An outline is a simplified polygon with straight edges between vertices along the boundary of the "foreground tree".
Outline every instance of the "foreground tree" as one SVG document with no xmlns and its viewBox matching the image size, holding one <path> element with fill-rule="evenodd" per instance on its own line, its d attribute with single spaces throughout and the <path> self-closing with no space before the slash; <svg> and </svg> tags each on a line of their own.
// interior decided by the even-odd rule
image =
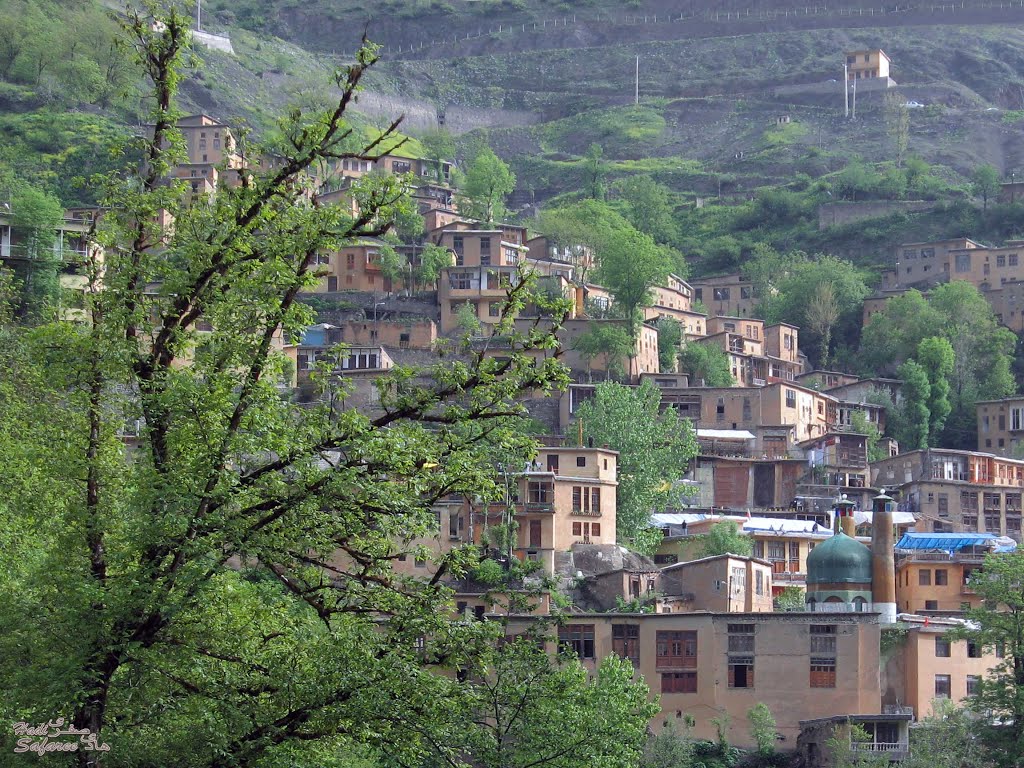
<svg viewBox="0 0 1024 768">
<path fill-rule="evenodd" d="M 951 634 L 952 638 L 967 640 L 1002 659 L 981 681 L 979 693 L 971 701 L 970 708 L 979 715 L 971 730 L 979 736 L 985 748 L 985 755 L 994 765 L 1007 768 L 1021 765 L 1024 760 L 1024 550 L 1006 554 L 991 554 L 986 557 L 981 571 L 972 576 L 970 584 L 983 602 L 966 612 L 968 623 Z"/>
<path fill-rule="evenodd" d="M 603 658 L 593 676 L 571 655 L 554 660 L 526 636 L 482 656 L 468 672 L 469 680 L 451 704 L 458 713 L 463 726 L 453 739 L 460 747 L 459 752 L 444 751 L 445 762 L 453 768 L 460 768 L 466 763 L 483 768 L 531 768 L 536 765 L 557 768 L 589 768 L 593 766 L 636 766 L 644 750 L 648 722 L 658 711 L 658 705 L 649 701 L 647 684 L 635 680 L 632 663 L 614 656 Z"/>
<path fill-rule="evenodd" d="M 337 410 L 334 399 L 299 408 L 281 387 L 289 366 L 277 339 L 293 340 L 313 319 L 297 298 L 312 282 L 318 254 L 388 230 L 408 203 L 401 179 L 371 178 L 356 188 L 360 214 L 310 203 L 304 173 L 324 159 L 374 159 L 395 145 L 395 124 L 369 145 L 357 146 L 344 117 L 376 50 L 366 44 L 337 79 L 340 99 L 325 113 L 292 115 L 281 127 L 287 149 L 270 170 L 242 174 L 238 187 L 223 186 L 197 206 L 184 185 L 167 182 L 167 171 L 180 159 L 174 96 L 191 19 L 175 11 L 157 17 L 129 11 L 126 30 L 153 89 L 152 135 L 140 141 L 145 163 L 136 176 L 112 180 L 98 236 L 106 261 L 89 265 L 88 323 L 0 327 L 0 552 L 0 637 L 1 721 L 45 722 L 61 716 L 110 745 L 110 751 L 52 755 L 55 766 L 346 766 L 348 751 L 387 749 L 402 764 L 416 763 L 454 727 L 445 702 L 459 695 L 458 682 L 434 669 L 465 667 L 486 637 L 485 622 L 452 622 L 444 573 L 461 574 L 470 556 L 461 549 L 440 560 L 432 580 L 401 576 L 391 566 L 436 525 L 432 503 L 447 494 L 497 498 L 492 447 L 525 461 L 536 447 L 518 426 L 520 394 L 565 383 L 557 363 L 534 361 L 527 352 L 555 346 L 551 332 L 515 332 L 510 318 L 530 300 L 528 284 L 513 285 L 499 327 L 511 349 L 500 361 L 466 349 L 464 359 L 418 372 L 400 369 L 376 383 L 380 401 L 373 415 Z M 126 422 L 139 426 L 130 453 L 120 437 Z M 4 727 L 0 748 L 12 753 L 11 728 Z M 429 659 L 416 650 L 423 636 L 432 639 Z M 564 306 L 550 305 L 557 330 Z M 320 386 L 345 388 L 326 376 Z"/>
<path fill-rule="evenodd" d="M 687 490 L 677 482 L 683 475 L 689 462 L 698 452 L 693 429 L 688 421 L 679 419 L 673 410 L 660 411 L 661 390 L 647 379 L 639 387 L 630 387 L 611 382 L 597 384 L 594 398 L 581 404 L 576 413 L 577 419 L 582 422 L 584 435 L 598 445 L 607 445 L 619 452 L 616 526 L 618 540 L 643 553 L 652 553 L 660 539 L 660 532 L 649 523 L 651 513 L 682 501 Z"/>
</svg>

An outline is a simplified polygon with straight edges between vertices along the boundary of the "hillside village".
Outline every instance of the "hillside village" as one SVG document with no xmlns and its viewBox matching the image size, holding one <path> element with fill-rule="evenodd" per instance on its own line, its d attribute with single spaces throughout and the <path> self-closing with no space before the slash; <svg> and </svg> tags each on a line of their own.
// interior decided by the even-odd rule
<svg viewBox="0 0 1024 768">
<path fill-rule="evenodd" d="M 977 612 L 991 608 L 984 583 L 997 562 L 1013 562 L 1022 539 L 1024 394 L 976 398 L 969 447 L 943 447 L 939 436 L 952 406 L 940 404 L 940 380 L 953 378 L 954 346 L 936 378 L 921 345 L 878 375 L 858 375 L 839 334 L 839 303 L 830 297 L 836 317 L 810 334 L 793 323 L 766 320 L 765 307 L 800 262 L 785 262 L 769 280 L 745 270 L 695 276 L 635 229 L 617 273 L 612 267 L 614 248 L 594 235 L 609 223 L 585 220 L 583 230 L 544 231 L 551 219 L 508 213 L 512 187 L 473 188 L 471 165 L 484 155 L 509 170 L 487 147 L 474 159 L 417 156 L 384 130 L 380 143 L 324 158 L 288 179 L 295 207 L 337 210 L 373 229 L 382 195 L 399 189 L 410 204 L 378 232 L 317 249 L 296 301 L 308 314 L 297 328 L 290 314 L 269 322 L 264 352 L 275 356 L 273 397 L 304 412 L 325 408 L 333 424 L 358 417 L 382 433 L 415 387 L 436 384 L 443 371 L 518 370 L 527 382 L 514 398 L 525 410 L 516 435 L 533 446 L 525 460 L 510 447 L 463 469 L 493 494 L 423 491 L 418 502 L 430 509 L 426 524 L 370 524 L 386 577 L 349 538 L 321 561 L 287 553 L 329 580 L 356 571 L 364 582 L 448 590 L 447 615 L 468 626 L 498 622 L 509 644 L 553 620 L 553 634 L 539 642 L 552 657 L 566 651 L 595 677 L 608 655 L 627 661 L 657 702 L 648 735 L 679 729 L 702 743 L 727 742 L 752 754 L 781 754 L 807 768 L 910 761 L 913 731 L 954 706 L 968 706 L 1008 657 L 1004 644 L 968 639 Z M 988 247 L 979 237 L 900 243 L 856 311 L 858 339 L 952 287 L 977 292 L 1000 328 L 1024 334 L 1024 240 Z M 102 233 L 119 212 L 101 206 L 69 209 L 43 238 L 12 203 L 0 209 L 0 266 L 22 281 L 28 306 L 47 269 L 55 269 L 58 327 L 98 328 L 110 270 L 121 258 Z M 260 188 L 254 180 L 289 166 L 288 152 L 249 155 L 240 130 L 221 115 L 196 114 L 174 118 L 184 155 L 154 178 L 153 188 L 182 194 L 189 216 Z M 602 440 L 604 396 L 655 398 L 648 422 L 672 424 L 684 457 L 656 482 L 662 503 L 646 505 L 640 524 L 622 514 L 624 486 L 635 479 L 636 447 Z M 217 335 L 252 318 L 185 313 L 170 378 L 217 357 Z M 119 383 L 115 436 L 125 464 L 146 467 L 153 426 L 136 406 L 148 393 Z M 863 92 L 893 88 L 886 52 L 873 48 L 842 51 L 848 80 Z M 129 219 L 154 253 L 172 242 L 181 223 L 161 205 Z M 254 457 L 286 467 L 287 450 L 272 444 L 236 451 L 239 489 L 252 482 Z M 402 484 L 367 453 L 365 474 L 346 492 Z M 1002 206 L 1024 206 L 1024 181 L 996 182 L 985 189 Z M 343 450 L 325 442 L 311 465 L 279 480 L 286 489 L 305 472 L 332 467 Z M 152 273 L 142 294 L 176 302 L 170 268 Z M 225 562 L 239 573 L 262 556 L 224 546 Z M 774 716 L 768 747 L 749 712 L 761 704 Z M 282 569 L 280 583 L 319 612 L 320 604 Z M 444 632 L 413 628 L 418 659 Z M 852 204 L 822 208 L 821 219 L 859 216 Z M 410 472 L 450 471 L 422 456 Z M 165 326 L 157 323 L 143 345 L 158 349 Z M 557 384 L 520 371 L 561 370 Z M 641 449 L 640 466 L 662 447 L 653 443 Z M 473 411 L 473 391 L 467 388 L 458 406 Z M 319 554 L 325 543 L 311 538 L 299 545 Z M 200 427 L 180 440 L 207 441 Z M 166 129 L 149 124 L 143 139 Z M 452 567 L 469 551 L 470 565 Z"/>
</svg>

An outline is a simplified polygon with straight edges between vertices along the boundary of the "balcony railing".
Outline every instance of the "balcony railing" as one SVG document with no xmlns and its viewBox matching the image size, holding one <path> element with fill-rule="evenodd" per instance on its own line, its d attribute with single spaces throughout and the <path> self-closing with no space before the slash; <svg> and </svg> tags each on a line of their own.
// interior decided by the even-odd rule
<svg viewBox="0 0 1024 768">
<path fill-rule="evenodd" d="M 802 572 L 777 572 L 779 573 L 772 572 L 772 580 L 775 581 L 802 582 L 806 581 L 806 573 Z"/>
<path fill-rule="evenodd" d="M 852 752 L 857 752 L 884 755 L 892 759 L 901 759 L 905 757 L 909 754 L 909 745 L 907 742 L 885 743 L 876 743 L 854 742 L 851 745 Z"/>
<path fill-rule="evenodd" d="M 522 505 L 524 513 L 550 513 L 554 511 L 554 506 L 552 502 L 528 502 Z"/>
</svg>

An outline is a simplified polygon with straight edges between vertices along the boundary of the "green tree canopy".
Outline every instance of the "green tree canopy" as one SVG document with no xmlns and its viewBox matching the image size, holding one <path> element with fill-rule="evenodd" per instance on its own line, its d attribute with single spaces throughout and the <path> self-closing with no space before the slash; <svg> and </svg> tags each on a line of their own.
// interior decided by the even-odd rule
<svg viewBox="0 0 1024 768">
<path fill-rule="evenodd" d="M 606 378 L 626 375 L 621 362 L 633 354 L 634 344 L 627 329 L 618 321 L 595 320 L 590 323 L 587 331 L 575 338 L 572 347 L 584 356 L 589 366 L 597 357 L 604 356 Z"/>
<path fill-rule="evenodd" d="M 443 162 L 454 160 L 456 151 L 455 142 L 450 132 L 443 128 L 436 128 L 428 131 L 418 138 L 424 150 L 424 156 L 431 164 L 435 180 L 442 183 L 445 181 L 443 173 Z"/>
<path fill-rule="evenodd" d="M 509 194 L 515 189 L 516 178 L 507 164 L 495 155 L 489 147 L 484 147 L 470 162 L 465 172 L 459 179 L 460 192 L 463 200 L 459 211 L 470 217 L 488 223 L 503 220 L 507 213 L 505 202 Z"/>
<path fill-rule="evenodd" d="M 716 387 L 730 387 L 735 385 L 735 380 L 732 375 L 728 355 L 720 348 L 712 345 L 689 341 L 684 344 L 679 356 L 680 370 L 689 374 L 691 383 L 696 387 L 702 380 L 705 386 Z"/>
<path fill-rule="evenodd" d="M 715 523 L 703 537 L 701 542 L 700 557 L 707 557 L 728 554 L 744 556 L 750 556 L 753 551 L 753 542 L 751 538 L 743 534 L 735 522 L 726 520 Z"/>
<path fill-rule="evenodd" d="M 63 220 L 63 208 L 56 197 L 24 183 L 15 187 L 11 194 L 11 212 L 10 219 L 16 267 L 24 287 L 23 307 L 26 314 L 37 320 L 42 320 L 57 307 L 60 297 L 59 271 L 61 266 L 60 259 L 54 251 L 59 227 Z"/>
<path fill-rule="evenodd" d="M 672 269 L 672 261 L 667 252 L 656 244 L 649 236 L 630 228 L 614 232 L 600 253 L 596 279 L 611 292 L 620 313 L 626 319 L 631 337 L 636 340 L 642 321 L 641 310 L 652 303 L 651 287 L 663 284 Z"/>
<path fill-rule="evenodd" d="M 674 195 L 669 188 L 656 182 L 648 175 L 631 176 L 618 185 L 618 194 L 623 206 L 626 218 L 640 231 L 652 237 L 656 242 L 664 244 L 673 244 L 679 239 L 679 230 L 674 214 L 672 202 Z"/>
<path fill-rule="evenodd" d="M 697 447 L 693 429 L 689 421 L 681 419 L 670 409 L 664 412 L 660 410 L 661 390 L 646 379 L 639 387 L 630 387 L 611 382 L 597 384 L 594 398 L 582 403 L 576 413 L 577 420 L 582 422 L 584 434 L 598 445 L 607 445 L 619 452 L 616 526 L 618 540 L 641 552 L 652 553 L 660 538 L 660 532 L 650 524 L 650 515 L 655 511 L 680 502 L 687 491 L 677 481 L 682 477 L 690 460 L 696 455 Z"/>
<path fill-rule="evenodd" d="M 930 398 L 930 387 L 927 372 L 916 360 L 907 360 L 898 370 L 898 374 L 903 383 L 902 390 L 901 422 L 904 431 L 897 435 L 902 450 L 925 449 L 929 447 L 929 435 L 930 413 L 928 406 Z"/>
<path fill-rule="evenodd" d="M 414 268 L 414 276 L 417 282 L 424 287 L 428 287 L 436 283 L 440 275 L 441 270 L 454 265 L 454 256 L 450 250 L 441 246 L 428 242 L 420 255 L 420 264 Z"/>
<path fill-rule="evenodd" d="M 60 715 L 112 745 L 109 753 L 80 753 L 79 766 L 281 766 L 333 768 L 351 764 L 346 755 L 384 752 L 393 764 L 414 765 L 465 725 L 448 704 L 466 694 L 453 673 L 472 664 L 496 637 L 489 623 L 452 620 L 452 593 L 441 576 L 461 576 L 477 558 L 471 549 L 455 550 L 434 563 L 427 578 L 407 576 L 393 566 L 399 556 L 423 557 L 413 542 L 436 534 L 435 501 L 451 494 L 498 499 L 495 454 L 526 461 L 538 447 L 522 427 L 521 395 L 567 383 L 563 368 L 530 354 L 556 345 L 552 334 L 503 328 L 512 350 L 500 361 L 467 347 L 459 365 L 441 362 L 422 371 L 399 367 L 378 381 L 373 412 L 338 409 L 348 385 L 332 375 L 313 380 L 318 399 L 300 406 L 282 385 L 288 366 L 274 339 L 295 339 L 314 319 L 298 295 L 315 284 L 317 254 L 385 233 L 408 200 L 401 178 L 369 179 L 358 188 L 360 214 L 307 200 L 302 176 L 327 157 L 373 156 L 374 147 L 345 150 L 346 108 L 377 53 L 367 44 L 336 80 L 341 96 L 329 111 L 308 115 L 292 112 L 281 127 L 292 147 L 272 169 L 254 169 L 244 185 L 221 186 L 198 206 L 182 185 L 165 183 L 165 172 L 181 160 L 174 95 L 193 20 L 174 10 L 157 18 L 130 11 L 125 18 L 130 41 L 153 88 L 152 135 L 140 138 L 146 164 L 113 176 L 104 197 L 102 289 L 85 297 L 89 323 L 26 327 L 8 322 L 0 330 L 0 540 L 4 555 L 0 608 L 0 721 L 44 722 Z M 587 684 L 584 673 L 540 670 L 538 689 L 558 690 L 573 708 L 626 691 L 630 705 L 647 693 L 611 665 L 606 683 Z M 626 737 L 620 756 L 646 724 L 646 711 L 634 706 L 635 719 L 615 723 Z M 513 287 L 509 300 L 520 310 L 532 297 L 527 283 Z M 581 732 L 599 724 L 583 715 L 570 721 Z M 163 229 L 155 212 L 170 212 L 174 230 Z M 0 748 L 12 754 L 10 728 L 0 734 Z M 120 437 L 128 423 L 136 434 L 129 449 Z"/>
<path fill-rule="evenodd" d="M 972 176 L 972 193 L 977 197 L 981 197 L 983 201 L 983 209 L 987 210 L 987 205 L 990 198 L 995 198 L 998 194 L 1000 190 L 1000 178 L 998 170 L 990 164 L 984 164 L 974 169 Z"/>
<path fill-rule="evenodd" d="M 980 716 L 971 725 L 971 732 L 979 736 L 985 757 L 1001 768 L 1021 765 L 1024 760 L 1024 551 L 1019 550 L 1012 553 L 987 555 L 981 568 L 971 576 L 970 585 L 981 599 L 980 603 L 966 612 L 968 623 L 949 634 L 954 639 L 963 639 L 977 644 L 983 652 L 994 653 L 1002 660 L 982 678 L 979 692 L 971 699 L 970 708 Z"/>
<path fill-rule="evenodd" d="M 791 262 L 788 275 L 778 281 L 777 293 L 762 297 L 761 311 L 768 322 L 786 322 L 804 329 L 801 338 L 801 346 L 818 347 L 820 357 L 834 346 L 833 338 L 854 339 L 859 334 L 863 301 L 870 292 L 865 272 L 847 261 L 830 256 L 820 256 L 813 260 Z"/>
<path fill-rule="evenodd" d="M 662 372 L 674 372 L 678 362 L 683 335 L 681 322 L 672 317 L 667 316 L 661 318 L 657 321 L 658 337 L 659 367 Z"/>
<path fill-rule="evenodd" d="M 1014 334 L 1000 324 L 983 294 L 969 282 L 956 280 L 936 287 L 927 298 L 913 290 L 888 302 L 884 310 L 873 315 L 864 330 L 859 355 L 864 372 L 886 375 L 894 373 L 903 361 L 917 358 L 922 342 L 932 337 L 946 339 L 953 351 L 953 368 L 945 377 L 949 385 L 948 398 L 951 406 L 940 433 L 932 437 L 932 444 L 963 449 L 976 447 L 976 425 L 975 404 L 978 399 L 996 399 L 1012 395 L 1017 390 L 1011 369 L 1016 340 Z"/>
<path fill-rule="evenodd" d="M 455 711 L 453 721 L 464 724 L 452 734 L 459 751 L 474 765 L 484 768 L 530 768 L 538 765 L 556 768 L 590 768 L 594 766 L 636 765 L 643 751 L 649 719 L 657 713 L 659 706 L 649 701 L 647 684 L 634 679 L 633 664 L 614 655 L 603 658 L 593 676 L 575 657 L 555 660 L 525 637 L 486 654 L 473 667 L 463 691 L 450 704 Z"/>
</svg>

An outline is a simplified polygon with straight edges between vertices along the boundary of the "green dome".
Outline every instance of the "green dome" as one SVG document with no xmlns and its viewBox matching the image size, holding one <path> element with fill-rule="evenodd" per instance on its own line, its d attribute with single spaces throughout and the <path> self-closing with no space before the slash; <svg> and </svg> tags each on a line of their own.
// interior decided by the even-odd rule
<svg viewBox="0 0 1024 768">
<path fill-rule="evenodd" d="M 806 584 L 828 584 L 845 583 L 868 584 L 872 583 L 872 555 L 868 547 L 845 534 L 840 532 L 818 545 L 808 554 L 806 562 L 807 573 Z"/>
</svg>

